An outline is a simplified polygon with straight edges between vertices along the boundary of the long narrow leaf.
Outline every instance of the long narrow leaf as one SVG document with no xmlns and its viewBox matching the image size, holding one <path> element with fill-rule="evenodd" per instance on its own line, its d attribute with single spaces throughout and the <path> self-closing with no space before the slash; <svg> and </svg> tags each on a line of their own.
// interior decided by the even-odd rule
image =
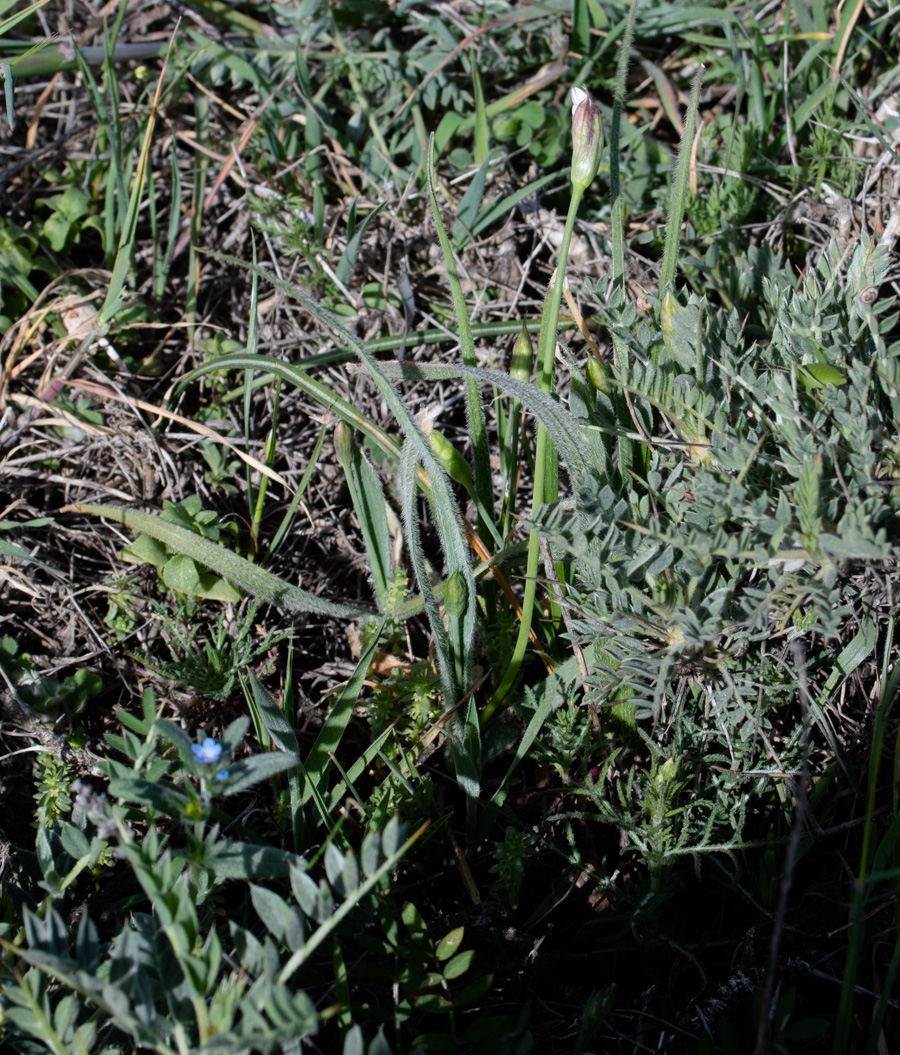
<svg viewBox="0 0 900 1055">
<path fill-rule="evenodd" d="M 141 202 L 148 169 L 150 151 L 168 59 L 167 55 L 160 73 L 145 131 L 134 182 L 129 200 L 125 223 L 121 233 L 114 267 L 105 299 L 97 317 L 98 327 L 106 327 L 120 309 L 123 303 L 122 292 L 130 265 Z M 169 48 L 174 42 L 174 35 Z"/>
<path fill-rule="evenodd" d="M 252 668 L 249 672 L 249 680 L 254 702 L 263 726 L 277 748 L 293 758 L 299 763 L 299 746 L 294 728 L 285 716 L 281 708 L 257 677 Z M 288 783 L 295 848 L 299 846 L 299 836 L 302 817 L 302 784 L 298 764 L 288 772 Z"/>
<path fill-rule="evenodd" d="M 660 294 L 664 294 L 674 283 L 678 260 L 682 223 L 688 191 L 688 184 L 692 144 L 695 133 L 700 88 L 705 67 L 701 66 L 695 77 L 684 125 L 684 129 L 675 178 L 672 189 L 665 244 L 659 284 Z"/>
<path fill-rule="evenodd" d="M 620 286 L 624 281 L 624 198 L 621 187 L 619 157 L 621 141 L 621 122 L 624 105 L 625 89 L 638 0 L 631 0 L 620 51 L 616 77 L 612 121 L 610 131 L 610 199 L 612 212 L 611 223 L 613 266 L 613 283 Z"/>
<path fill-rule="evenodd" d="M 408 851 L 418 840 L 431 824 L 429 820 L 424 822 L 404 844 L 384 861 L 377 870 L 348 897 L 333 914 L 329 920 L 317 929 L 303 947 L 295 952 L 284 966 L 278 976 L 279 983 L 286 983 L 295 972 L 349 914 L 359 902 L 378 886 L 382 879 L 393 871 Z"/>
<path fill-rule="evenodd" d="M 422 594 L 425 611 L 432 629 L 442 691 L 447 707 L 452 707 L 464 689 L 456 680 L 448 636 L 440 614 L 440 608 L 427 570 L 419 528 L 418 497 L 415 451 L 407 442 L 403 449 L 400 466 L 402 510 L 411 563 Z M 451 731 L 458 736 L 460 729 L 458 722 L 452 722 Z"/>
<path fill-rule="evenodd" d="M 454 365 L 385 362 L 380 365 L 389 377 L 403 378 L 410 381 L 423 380 L 435 381 L 463 377 L 495 386 L 516 398 L 527 407 L 544 426 L 559 449 L 570 473 L 575 476 L 585 470 L 584 452 L 588 449 L 581 427 L 573 416 L 567 412 L 557 399 L 543 391 L 533 383 L 515 378 L 504 372 Z"/>
<path fill-rule="evenodd" d="M 300 804 L 308 802 L 316 789 L 321 796 L 325 794 L 325 785 L 330 764 L 330 755 L 335 752 L 351 717 L 380 639 L 384 624 L 382 623 L 375 632 L 368 647 L 362 652 L 351 677 L 330 707 L 328 716 L 312 748 L 304 761 L 306 778 Z"/>
<path fill-rule="evenodd" d="M 209 568 L 241 590 L 261 599 L 290 610 L 304 611 L 341 618 L 354 618 L 372 613 L 370 609 L 329 602 L 283 580 L 219 545 L 190 531 L 151 515 L 117 506 L 81 504 L 67 510 L 114 520 L 133 530 L 145 533 Z"/>
<path fill-rule="evenodd" d="M 338 318 L 324 308 L 302 290 L 265 270 L 224 254 L 210 253 L 215 258 L 255 273 L 299 302 L 355 352 L 364 365 L 419 461 L 423 464 L 430 480 L 433 513 L 449 575 L 459 570 L 467 587 L 467 606 L 463 623 L 466 654 L 466 668 L 471 671 L 477 604 L 475 584 L 458 508 L 447 478 L 420 426 L 364 342 L 344 327 Z M 423 594 L 431 589 L 430 583 L 419 581 Z M 435 634 L 439 633 L 439 621 L 431 627 Z M 467 685 L 459 687 L 463 693 L 469 689 Z M 337 402 L 328 389 L 331 402 Z M 448 706 L 457 701 L 447 700 Z"/>
<path fill-rule="evenodd" d="M 434 160 L 434 136 L 429 141 L 427 172 L 427 182 L 433 217 L 446 267 L 459 334 L 463 363 L 470 368 L 478 367 L 470 323 L 452 249 L 441 218 L 436 194 Z M 479 386 L 474 379 L 466 379 L 467 417 L 473 445 L 475 488 L 484 509 L 490 511 L 493 518 L 493 494 L 489 447 Z M 485 543 L 489 541 L 489 534 L 483 524 L 479 533 Z"/>
</svg>

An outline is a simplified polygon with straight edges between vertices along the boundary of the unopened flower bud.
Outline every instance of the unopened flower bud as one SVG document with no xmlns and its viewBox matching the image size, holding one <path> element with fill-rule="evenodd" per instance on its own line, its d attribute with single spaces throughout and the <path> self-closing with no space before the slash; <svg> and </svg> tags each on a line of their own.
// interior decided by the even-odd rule
<svg viewBox="0 0 900 1055">
<path fill-rule="evenodd" d="M 660 306 L 660 324 L 666 348 L 671 352 L 673 338 L 675 331 L 675 316 L 681 307 L 670 289 L 664 293 Z"/>
<path fill-rule="evenodd" d="M 597 171 L 602 143 L 602 130 L 598 110 L 590 94 L 583 88 L 573 87 L 571 91 L 572 100 L 573 144 L 571 179 L 574 186 L 583 191 L 592 183 Z"/>
<path fill-rule="evenodd" d="M 429 440 L 430 444 L 439 462 L 447 473 L 451 480 L 463 486 L 468 490 L 472 487 L 472 473 L 470 465 L 452 443 L 440 432 L 434 430 L 430 433 Z"/>
<path fill-rule="evenodd" d="M 343 421 L 339 421 L 335 428 L 334 435 L 335 450 L 338 461 L 345 473 L 349 471 L 352 462 L 355 445 L 352 427 Z"/>
<path fill-rule="evenodd" d="M 531 377 L 534 355 L 533 342 L 524 322 L 521 333 L 516 343 L 510 363 L 510 376 L 520 381 L 529 381 Z"/>
<path fill-rule="evenodd" d="M 611 392 L 611 387 L 608 372 L 604 363 L 598 358 L 589 354 L 587 362 L 587 372 L 589 381 L 594 390 L 599 392 L 604 395 L 609 396 Z"/>
<path fill-rule="evenodd" d="M 465 582 L 460 572 L 456 570 L 447 581 L 444 593 L 444 603 L 447 614 L 452 618 L 456 618 L 464 612 L 466 604 L 467 590 Z"/>
</svg>

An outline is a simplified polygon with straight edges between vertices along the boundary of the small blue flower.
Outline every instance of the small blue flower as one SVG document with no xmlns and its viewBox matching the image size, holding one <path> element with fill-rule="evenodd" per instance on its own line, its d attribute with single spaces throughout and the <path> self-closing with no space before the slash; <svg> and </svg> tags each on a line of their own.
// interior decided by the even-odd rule
<svg viewBox="0 0 900 1055">
<path fill-rule="evenodd" d="M 202 744 L 192 744 L 192 751 L 197 761 L 206 764 L 214 763 L 218 761 L 223 751 L 222 745 L 218 743 L 210 737 L 206 737 Z"/>
<path fill-rule="evenodd" d="M 229 770 L 220 770 L 216 775 L 216 779 L 221 782 L 223 782 L 227 780 L 229 776 Z"/>
</svg>

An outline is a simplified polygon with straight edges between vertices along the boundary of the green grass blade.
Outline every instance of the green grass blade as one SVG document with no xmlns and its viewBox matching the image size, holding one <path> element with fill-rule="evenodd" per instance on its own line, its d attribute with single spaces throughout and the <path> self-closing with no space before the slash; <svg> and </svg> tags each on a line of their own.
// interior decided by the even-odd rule
<svg viewBox="0 0 900 1055">
<path fill-rule="evenodd" d="M 355 908 L 357 904 L 375 890 L 384 878 L 392 873 L 405 855 L 424 833 L 431 824 L 430 820 L 424 822 L 408 840 L 394 853 L 389 856 L 372 875 L 355 890 L 337 909 L 326 923 L 319 927 L 301 949 L 295 951 L 278 975 L 278 981 L 283 984 L 287 982 L 297 970 L 309 957 L 331 934 Z"/>
<path fill-rule="evenodd" d="M 474 236 L 472 228 L 476 221 L 482 204 L 490 163 L 489 159 L 485 159 L 475 173 L 469 186 L 460 201 L 457 210 L 457 218 L 453 224 L 452 231 L 455 247 L 457 251 L 461 250 L 469 241 Z"/>
<path fill-rule="evenodd" d="M 377 649 L 384 626 L 383 621 L 375 631 L 369 644 L 362 653 L 350 678 L 330 705 L 327 718 L 304 762 L 305 778 L 303 791 L 300 800 L 301 807 L 312 797 L 314 788 L 320 796 L 324 796 L 331 763 L 330 757 L 337 749 L 351 718 L 373 657 Z"/>
<path fill-rule="evenodd" d="M 446 267 L 458 327 L 463 363 L 470 367 L 477 367 L 477 361 L 470 323 L 452 249 L 440 216 L 435 183 L 434 152 L 434 136 L 429 141 L 427 168 L 427 183 L 432 212 Z M 473 443 L 475 488 L 484 509 L 490 511 L 492 520 L 494 513 L 492 478 L 489 448 L 480 391 L 476 381 L 466 379 L 467 414 L 468 424 Z M 479 535 L 485 543 L 489 542 L 490 534 L 485 525 L 480 524 Z"/>
<path fill-rule="evenodd" d="M 338 280 L 343 284 L 347 284 L 351 277 L 358 255 L 362 239 L 368 226 L 381 212 L 387 204 L 387 199 L 369 213 L 358 227 L 354 226 L 352 233 L 348 228 L 348 241 L 335 270 Z"/>
<path fill-rule="evenodd" d="M 0 556 L 8 558 L 20 559 L 24 561 L 32 564 L 46 572 L 58 578 L 62 577 L 59 572 L 39 560 L 23 549 L 0 538 Z"/>
<path fill-rule="evenodd" d="M 695 77 L 684 125 L 684 131 L 671 196 L 664 251 L 660 275 L 659 291 L 662 296 L 673 285 L 677 269 L 681 230 L 688 190 L 691 149 L 695 133 L 700 88 L 705 67 L 701 67 Z"/>
<path fill-rule="evenodd" d="M 533 383 L 516 378 L 505 372 L 455 365 L 386 362 L 381 364 L 386 375 L 411 381 L 438 381 L 462 377 L 493 386 L 514 397 L 537 417 L 542 427 L 546 429 L 563 458 L 570 475 L 576 476 L 585 471 L 586 464 L 585 453 L 590 449 L 585 440 L 581 425 L 557 400 Z M 223 356 L 215 362 L 220 368 L 227 360 Z"/>
<path fill-rule="evenodd" d="M 460 524 L 460 515 L 448 479 L 421 428 L 375 358 L 362 340 L 346 329 L 336 317 L 297 287 L 264 270 L 224 254 L 208 253 L 213 257 L 254 272 L 299 302 L 352 349 L 364 365 L 419 461 L 424 466 L 430 481 L 432 509 L 449 576 L 459 569 L 467 588 L 467 607 L 464 622 L 467 659 L 466 668 L 471 671 L 477 603 L 475 584 L 469 558 L 468 546 Z M 318 390 L 324 393 L 325 404 L 345 420 L 362 422 L 366 419 L 323 385 L 318 385 Z M 367 432 L 380 440 L 379 431 L 366 421 Z M 431 588 L 427 579 L 418 584 L 424 595 Z M 277 373 L 277 361 L 266 360 L 268 368 Z M 315 388 L 310 378 L 301 387 Z M 349 413 L 345 415 L 339 408 L 342 402 Z M 431 627 L 438 634 L 439 621 Z M 468 685 L 459 687 L 463 693 L 468 689 Z M 456 701 L 446 701 L 449 707 Z"/>
<path fill-rule="evenodd" d="M 513 210 L 515 206 L 525 199 L 533 196 L 540 190 L 549 184 L 560 180 L 560 173 L 552 172 L 534 180 L 509 195 L 502 196 L 499 200 L 495 197 L 479 211 L 473 222 L 468 225 L 471 236 L 476 237 L 489 227 L 497 222 Z M 479 336 L 480 327 L 472 326 L 473 336 Z"/>
<path fill-rule="evenodd" d="M 421 593 L 434 638 L 434 644 L 445 707 L 452 709 L 464 689 L 456 678 L 449 640 L 446 628 L 441 617 L 440 608 L 430 578 L 429 570 L 426 563 L 419 529 L 420 519 L 418 508 L 417 461 L 414 448 L 407 442 L 403 448 L 400 464 L 401 506 L 410 559 Z M 459 722 L 455 721 L 450 724 L 451 731 L 457 740 L 461 731 Z M 467 660 L 465 664 L 466 674 L 470 668 Z"/>
<path fill-rule="evenodd" d="M 259 278 L 255 273 L 251 279 L 250 302 L 248 317 L 247 349 L 250 354 L 257 353 L 259 319 L 258 312 L 259 290 Z M 253 393 L 251 384 L 253 372 L 248 370 L 245 374 L 243 409 L 243 430 L 246 449 L 250 450 Z M 253 518 L 255 503 L 255 492 L 250 466 L 245 466 L 246 495 L 249 515 Z M 256 238 L 254 233 L 251 239 L 251 252 L 254 265 L 258 263 Z M 255 541 L 255 532 L 252 533 Z M 254 550 L 256 545 L 254 540 Z"/>
<path fill-rule="evenodd" d="M 619 157 L 621 146 L 621 124 L 628 68 L 638 0 L 632 0 L 630 5 L 620 50 L 616 76 L 612 119 L 610 131 L 610 180 L 611 230 L 614 286 L 624 284 L 624 249 L 625 241 L 624 230 L 625 204 L 621 185 Z"/>
<path fill-rule="evenodd" d="M 323 426 L 320 432 L 296 492 L 292 498 L 290 504 L 283 517 L 281 523 L 272 539 L 264 558 L 260 563 L 266 563 L 277 550 L 286 535 L 318 462 L 326 432 L 326 426 Z"/>
<path fill-rule="evenodd" d="M 277 748 L 299 761 L 300 757 L 299 744 L 292 724 L 286 717 L 282 709 L 257 677 L 254 671 L 250 668 L 248 675 L 254 705 L 262 726 Z M 288 787 L 290 799 L 294 849 L 299 852 L 301 847 L 302 825 L 302 785 L 299 764 L 287 772 Z"/>
<path fill-rule="evenodd" d="M 334 434 L 335 450 L 349 489 L 352 503 L 362 532 L 379 607 L 383 611 L 389 592 L 392 574 L 391 540 L 387 522 L 385 497 L 380 479 L 356 442 L 351 429 L 345 422 L 339 422 Z"/>
<path fill-rule="evenodd" d="M 36 0 L 31 5 L 12 15 L 0 22 L 0 35 L 4 34 L 20 22 L 31 16 L 35 12 L 49 2 L 49 0 Z M 7 4 L 6 8 L 13 5 Z"/>
<path fill-rule="evenodd" d="M 370 609 L 329 602 L 297 587 L 256 566 L 244 558 L 193 532 L 151 515 L 121 507 L 81 504 L 70 508 L 83 514 L 104 517 L 122 524 L 132 530 L 145 533 L 214 571 L 237 587 L 254 596 L 288 610 L 306 611 L 343 618 L 355 618 L 361 615 L 372 614 Z"/>
<path fill-rule="evenodd" d="M 483 85 L 477 63 L 477 50 L 473 48 L 469 52 L 470 67 L 472 76 L 475 109 L 474 150 L 474 160 L 477 165 L 481 165 L 487 161 L 489 153 L 489 137 Z"/>
<path fill-rule="evenodd" d="M 345 773 L 341 766 L 337 766 L 342 775 L 342 780 L 332 788 L 329 793 L 328 804 L 329 812 L 334 813 L 348 789 L 352 789 L 353 782 L 360 777 L 378 756 L 394 729 L 393 722 L 370 745 Z M 368 804 L 360 799 L 360 805 L 365 809 Z"/>
<path fill-rule="evenodd" d="M 112 275 L 104 302 L 97 316 L 98 328 L 105 329 L 121 308 L 123 303 L 122 293 L 131 264 L 140 206 L 147 175 L 152 139 L 159 108 L 159 103 L 168 59 L 167 55 L 157 84 L 150 113 L 147 119 L 143 141 L 129 201 L 124 227 L 120 233 L 118 247 Z"/>
</svg>

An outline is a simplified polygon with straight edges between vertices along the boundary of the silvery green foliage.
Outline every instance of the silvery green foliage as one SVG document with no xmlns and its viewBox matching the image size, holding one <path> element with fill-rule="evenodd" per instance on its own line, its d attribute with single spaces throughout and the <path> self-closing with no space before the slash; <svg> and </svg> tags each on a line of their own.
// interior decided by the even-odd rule
<svg viewBox="0 0 900 1055">
<path fill-rule="evenodd" d="M 653 762 L 643 775 L 621 774 L 607 757 L 599 780 L 619 787 L 613 794 L 589 780 L 587 790 L 649 859 L 662 846 L 701 849 L 740 836 L 750 796 L 766 782 L 741 773 L 768 768 L 766 739 L 797 697 L 793 640 L 809 643 L 811 683 L 834 670 L 833 644 L 868 604 L 855 581 L 863 570 L 889 568 L 900 536 L 897 433 L 900 343 L 887 344 L 899 318 L 892 297 L 876 298 L 890 260 L 864 236 L 848 259 L 833 243 L 801 277 L 766 250 L 752 251 L 739 265 L 744 311 L 715 308 L 697 296 L 662 305 L 655 324 L 604 282 L 588 287 L 614 344 L 608 384 L 593 392 L 574 376 L 570 406 L 604 468 L 574 478 L 574 498 L 549 511 L 542 526 L 556 552 L 574 557 L 576 581 L 571 595 L 575 636 L 587 652 L 589 697 L 600 713 L 601 726 L 644 736 Z M 679 780 L 664 778 L 673 819 L 665 838 L 648 841 L 645 805 L 664 764 L 661 748 L 677 761 Z M 779 730 L 779 758 L 788 771 L 799 764 L 799 735 Z M 827 734 L 821 708 L 813 717 Z M 709 801 L 701 810 L 695 789 Z"/>
<path fill-rule="evenodd" d="M 227 838 L 211 819 L 211 798 L 229 795 L 264 780 L 294 760 L 278 751 L 228 763 L 247 727 L 241 718 L 225 732 L 213 763 L 205 763 L 178 725 L 153 719 L 153 705 L 145 700 L 144 720 L 129 715 L 122 735 L 111 737 L 131 764 L 109 761 L 110 798 L 81 783 L 71 820 L 38 830 L 36 857 L 42 878 L 31 892 L 16 887 L 11 894 L 21 907 L 24 939 L 0 981 L 0 1002 L 6 1046 L 20 1052 L 52 1051 L 61 1055 L 118 1052 L 122 1042 L 162 1054 L 300 1052 L 302 1039 L 319 1031 L 320 1011 L 292 975 L 347 917 L 357 918 L 357 926 L 378 916 L 376 892 L 405 851 L 403 826 L 395 819 L 364 836 L 359 855 L 328 844 L 322 878 L 313 879 L 303 856 Z M 79 873 L 95 864 L 108 844 L 126 861 L 146 899 L 111 942 L 102 942 L 87 911 L 71 931 L 58 907 Z M 250 898 L 256 920 L 223 924 L 215 906 L 228 879 L 251 881 Z M 262 883 L 280 877 L 289 879 L 289 900 Z M 389 1047 L 380 1035 L 368 1049 L 389 1055 Z M 172 829 L 172 820 L 185 826 L 175 839 L 161 831 Z M 176 748 L 178 759 L 156 749 L 167 742 Z M 40 903 L 31 895 L 44 891 Z"/>
</svg>

